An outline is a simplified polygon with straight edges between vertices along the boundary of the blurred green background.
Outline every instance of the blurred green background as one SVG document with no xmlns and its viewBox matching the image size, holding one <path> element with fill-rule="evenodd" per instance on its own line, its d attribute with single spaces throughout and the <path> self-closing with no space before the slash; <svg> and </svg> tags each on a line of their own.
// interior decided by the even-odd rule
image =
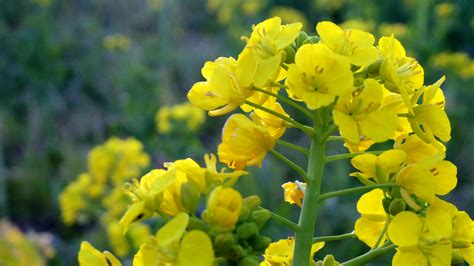
<svg viewBox="0 0 474 266">
<path fill-rule="evenodd" d="M 94 222 L 65 227 L 60 220 L 58 196 L 62 189 L 87 168 L 87 152 L 96 145 L 104 143 L 111 136 L 125 137 L 132 136 L 141 141 L 152 159 L 151 168 L 161 167 L 163 162 L 189 157 L 201 162 L 203 153 L 215 152 L 225 117 L 208 118 L 198 131 L 187 132 L 180 127 L 167 135 L 156 130 L 155 115 L 159 108 L 185 102 L 187 92 L 194 82 L 202 80 L 200 72 L 204 62 L 222 56 L 236 56 L 245 44 L 239 37 L 250 34 L 252 25 L 277 14 L 286 22 L 303 21 L 306 32 L 314 33 L 317 21 L 330 20 L 346 27 L 367 30 L 378 36 L 393 34 L 402 41 L 410 55 L 418 58 L 425 69 L 425 84 L 431 84 L 444 74 L 447 79 L 443 87 L 447 100 L 447 109 L 453 129 L 452 140 L 448 144 L 447 158 L 458 166 L 458 186 L 447 199 L 474 216 L 474 133 L 474 92 L 474 2 L 470 0 L 445 1 L 425 0 L 301 0 L 289 1 L 267 0 L 57 0 L 0 0 L 0 217 L 8 219 L 24 231 L 47 232 L 56 253 L 48 259 L 50 265 L 73 265 L 80 240 L 100 230 Z M 269 157 L 261 169 L 251 168 L 251 175 L 242 178 L 236 185 L 244 195 L 258 194 L 262 197 L 263 206 L 296 220 L 299 208 L 283 203 L 281 183 L 295 179 L 296 174 Z M 357 216 L 354 196 L 330 200 L 318 215 L 317 235 L 349 233 Z M 323 186 L 324 190 L 342 189 L 358 183 L 347 175 L 352 169 L 347 161 L 328 166 Z M 344 261 L 368 249 L 356 240 L 327 244 L 323 253 L 333 253 L 339 261 Z M 290 232 L 271 221 L 265 230 L 275 239 L 288 236 Z M 305 145 L 309 143 L 296 132 L 289 130 L 283 139 Z M 330 143 L 330 153 L 344 152 L 344 148 L 339 143 Z M 291 158 L 304 163 L 300 156 L 282 149 Z"/>
</svg>

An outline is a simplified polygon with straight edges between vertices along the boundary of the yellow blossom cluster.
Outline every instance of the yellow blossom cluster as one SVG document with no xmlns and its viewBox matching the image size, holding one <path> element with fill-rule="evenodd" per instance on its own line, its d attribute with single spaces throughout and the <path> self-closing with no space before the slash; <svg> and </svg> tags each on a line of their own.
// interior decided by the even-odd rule
<svg viewBox="0 0 474 266">
<path fill-rule="evenodd" d="M 109 50 L 125 50 L 129 49 L 131 45 L 131 41 L 130 40 L 126 35 L 122 34 L 110 34 L 112 35 L 105 36 L 103 40 L 103 47 Z"/>
<path fill-rule="evenodd" d="M 138 224 L 131 229 L 128 235 L 129 239 L 123 237 L 121 227 L 118 222 L 123 212 L 127 209 L 128 199 L 122 188 L 123 183 L 139 175 L 149 164 L 150 158 L 143 150 L 142 144 L 134 138 L 122 139 L 112 137 L 105 144 L 94 147 L 88 154 L 88 171 L 81 174 L 62 191 L 59 197 L 62 221 L 67 225 L 72 225 L 76 223 L 84 223 L 91 219 L 99 218 L 101 225 L 105 229 L 110 244 L 117 255 L 122 256 L 129 254 L 133 247 L 137 247 L 148 237 L 150 230 L 146 225 Z"/>
<path fill-rule="evenodd" d="M 192 132 L 196 132 L 205 121 L 205 114 L 202 110 L 187 102 L 188 103 L 179 104 L 168 107 L 167 106 L 161 107 L 155 116 L 156 127 L 158 132 L 162 134 L 167 134 L 172 132 L 174 128 L 176 122 L 182 122 L 185 124 L 187 131 Z M 182 130 L 182 128 L 178 128 L 175 130 Z"/>
<path fill-rule="evenodd" d="M 444 52 L 434 55 L 431 59 L 431 63 L 436 67 L 445 71 L 451 71 L 455 73 L 464 79 L 469 79 L 474 77 L 474 59 L 470 58 L 468 54 L 461 52 Z"/>
</svg>

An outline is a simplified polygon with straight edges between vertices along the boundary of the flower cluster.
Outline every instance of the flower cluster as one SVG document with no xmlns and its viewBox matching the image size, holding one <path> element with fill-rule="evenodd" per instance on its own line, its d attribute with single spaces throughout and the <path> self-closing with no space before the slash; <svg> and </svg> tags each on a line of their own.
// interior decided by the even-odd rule
<svg viewBox="0 0 474 266">
<path fill-rule="evenodd" d="M 319 22 L 316 26 L 317 36 L 310 36 L 302 31 L 302 23 L 282 24 L 281 18 L 274 17 L 255 25 L 250 37 L 241 37 L 247 43 L 237 58 L 221 57 L 205 63 L 201 73 L 205 80 L 194 84 L 187 95 L 192 104 L 214 116 L 226 115 L 239 109 L 244 113 L 231 114 L 223 126 L 221 143 L 217 146 L 217 156 L 205 155 L 205 167 L 189 158 L 165 164 L 163 169 L 152 170 L 140 179 L 127 183 L 125 189 L 133 201 L 119 222 L 125 232 L 133 225 L 157 215 L 168 222 L 141 246 L 134 259 L 134 265 L 191 265 L 212 265 L 216 260 L 239 265 L 258 265 L 259 255 L 263 257 L 262 265 L 339 265 L 330 253 L 321 261 L 314 261 L 314 253 L 323 248 L 325 242 L 356 237 L 372 248 L 369 252 L 347 261 L 347 265 L 362 265 L 396 248 L 393 265 L 449 265 L 459 260 L 473 264 L 474 224 L 469 215 L 441 198 L 454 189 L 457 183 L 457 167 L 446 159 L 445 143 L 451 139 L 451 125 L 445 110 L 445 98 L 441 88 L 445 77 L 430 85 L 425 85 L 423 68 L 416 59 L 408 55 L 400 41 L 392 35 L 376 39 L 373 35 L 362 30 L 343 28 L 329 21 Z M 232 186 L 249 166 L 261 166 L 268 152 L 297 172 L 300 180 L 283 184 L 285 201 L 302 208 L 298 224 L 260 207 L 260 199 L 255 196 L 244 198 Z M 326 199 L 366 191 L 356 205 L 361 216 L 355 223 L 355 232 L 337 236 L 313 237 L 318 208 Z M 361 182 L 364 186 L 323 193 L 322 186 L 325 165 L 334 161 L 349 158 L 357 171 L 350 174 Z M 272 217 L 295 232 L 294 236 L 274 242 L 260 233 L 260 228 Z M 301 130 L 312 142 L 308 148 L 281 140 L 286 131 L 291 128 Z M 307 171 L 274 149 L 281 145 L 307 155 Z M 115 266 L 115 259 L 84 244 L 78 258 L 98 258 Z M 327 141 L 342 141 L 350 153 L 326 156 Z M 393 148 L 383 151 L 370 150 L 375 143 L 393 142 Z M 285 111 L 284 104 L 305 116 L 306 120 L 298 121 Z M 217 171 L 217 159 L 229 168 Z M 205 198 L 205 206 L 200 201 Z"/>
<path fill-rule="evenodd" d="M 168 107 L 161 107 L 155 116 L 156 126 L 158 132 L 162 134 L 168 134 L 173 131 L 182 130 L 182 128 L 176 127 L 177 122 L 183 122 L 186 129 L 190 132 L 194 132 L 199 129 L 201 125 L 205 122 L 205 115 L 203 111 L 189 103 L 182 103 L 184 104 L 179 104 Z"/>
</svg>

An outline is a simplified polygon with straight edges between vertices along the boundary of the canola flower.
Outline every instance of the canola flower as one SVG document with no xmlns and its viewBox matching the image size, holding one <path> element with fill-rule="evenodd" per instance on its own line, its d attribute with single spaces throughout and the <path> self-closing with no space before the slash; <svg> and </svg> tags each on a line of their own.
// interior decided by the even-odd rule
<svg viewBox="0 0 474 266">
<path fill-rule="evenodd" d="M 206 62 L 202 70 L 205 81 L 195 83 L 188 93 L 188 101 L 211 116 L 224 115 L 240 110 L 244 112 L 230 114 L 223 127 L 221 143 L 217 146 L 217 155 L 206 155 L 204 167 L 190 158 L 165 163 L 163 169 L 155 169 L 142 177 L 127 183 L 124 188 L 131 200 L 122 214 L 121 222 L 110 230 L 117 239 L 117 231 L 127 231 L 149 219 L 160 219 L 163 223 L 156 233 L 138 229 L 136 235 L 143 241 L 133 260 L 133 265 L 215 265 L 219 263 L 234 265 L 363 265 L 396 249 L 392 265 L 447 265 L 464 262 L 474 264 L 474 223 L 468 213 L 460 210 L 444 199 L 457 186 L 457 167 L 446 159 L 446 143 L 451 137 L 451 125 L 445 108 L 447 104 L 442 88 L 445 76 L 426 86 L 423 68 L 414 57 L 407 55 L 402 43 L 391 33 L 376 40 L 371 33 L 348 26 L 340 27 L 329 21 L 318 22 L 315 28 L 317 37 L 301 31 L 301 23 L 282 24 L 281 17 L 272 17 L 254 26 L 251 36 L 243 38 L 247 43 L 237 58 L 222 57 Z M 250 166 L 261 167 L 268 153 L 295 171 L 296 178 L 282 184 L 284 200 L 300 208 L 300 221 L 294 222 L 262 207 L 258 196 L 243 197 L 233 186 Z M 365 192 L 354 206 L 361 215 L 354 223 L 354 231 L 342 235 L 314 236 L 318 209 L 327 199 Z M 356 171 L 347 175 L 357 178 L 362 185 L 335 191 L 326 191 L 322 184 L 326 164 L 349 158 Z M 356 237 L 371 249 L 355 258 L 335 258 L 330 254 L 318 255 L 328 241 L 339 241 Z M 71 195 L 101 195 L 104 190 L 90 186 L 88 182 L 104 184 L 106 179 L 98 173 L 110 167 L 110 161 L 103 159 L 67 191 Z M 109 252 L 101 252 L 84 242 L 78 256 L 82 265 L 121 265 Z M 294 236 L 274 242 L 260 231 L 270 218 L 293 231 Z M 310 147 L 303 147 L 281 139 L 288 130 L 298 130 L 311 140 Z M 277 150 L 281 147 L 292 149 L 307 157 L 307 165 L 299 165 Z M 344 144 L 349 152 L 335 155 L 326 155 L 326 144 L 330 141 Z M 66 217 L 75 217 L 77 210 L 87 205 L 80 201 L 71 202 L 71 210 Z M 373 144 L 393 142 L 393 149 L 371 150 Z M 126 174 L 115 174 L 113 180 L 125 181 L 136 170 Z M 297 116 L 285 111 L 287 106 L 301 115 Z M 338 9 L 344 2 L 336 1 L 332 8 Z M 228 167 L 217 170 L 217 161 Z M 209 1 L 210 5 L 218 6 L 221 1 Z M 131 163 L 139 166 L 144 159 Z"/>
<path fill-rule="evenodd" d="M 189 103 L 185 103 L 181 104 L 177 104 L 170 107 L 166 106 L 160 108 L 155 116 L 156 130 L 161 134 L 168 134 L 174 131 L 179 131 L 184 129 L 171 126 L 174 124 L 179 124 L 176 122 L 181 122 L 185 125 L 185 129 L 190 132 L 194 132 L 198 130 L 202 125 L 205 121 L 205 113 L 200 109 Z"/>
</svg>

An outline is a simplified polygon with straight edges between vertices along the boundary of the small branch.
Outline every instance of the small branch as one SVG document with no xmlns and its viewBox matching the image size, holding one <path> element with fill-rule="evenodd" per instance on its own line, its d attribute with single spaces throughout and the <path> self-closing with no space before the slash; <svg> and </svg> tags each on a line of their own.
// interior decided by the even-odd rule
<svg viewBox="0 0 474 266">
<path fill-rule="evenodd" d="M 262 207 L 259 207 L 259 209 L 266 210 L 270 212 L 271 214 L 271 218 L 280 223 L 286 226 L 290 229 L 295 232 L 299 230 L 299 228 L 298 224 L 295 223 L 273 212 L 269 210 Z"/>
<path fill-rule="evenodd" d="M 309 155 L 309 151 L 308 149 L 298 145 L 288 142 L 281 140 L 277 140 L 276 143 L 280 145 L 294 150 L 302 153 L 306 155 L 307 156 Z"/>
<path fill-rule="evenodd" d="M 375 244 L 371 249 L 372 250 L 374 250 L 378 248 L 388 228 L 388 226 L 390 221 L 390 217 L 388 214 L 387 217 L 386 222 L 382 231 L 378 237 L 378 238 Z"/>
<path fill-rule="evenodd" d="M 282 102 L 287 104 L 302 112 L 312 120 L 314 120 L 314 117 L 312 113 L 308 110 L 294 101 L 288 98 L 278 94 L 274 93 L 273 92 L 258 88 L 253 88 L 253 90 L 263 93 L 276 98 Z M 273 84 L 276 85 L 280 87 L 285 88 L 286 87 L 282 84 L 277 83 Z"/>
<path fill-rule="evenodd" d="M 395 248 L 395 244 L 390 244 L 390 245 L 373 250 L 370 251 L 360 256 L 345 262 L 340 265 L 347 266 L 356 266 L 365 265 L 366 263 L 371 261 L 378 257 L 383 255 Z"/>
<path fill-rule="evenodd" d="M 395 183 L 388 183 L 384 184 L 380 184 L 368 186 L 352 188 L 331 192 L 325 193 L 320 195 L 317 200 L 319 201 L 323 201 L 330 198 L 342 196 L 355 193 L 363 192 L 378 188 L 379 188 L 395 187 L 399 185 Z"/>
<path fill-rule="evenodd" d="M 339 240 L 354 238 L 356 238 L 356 236 L 355 232 L 350 232 L 352 233 L 348 233 L 339 235 L 328 236 L 316 237 L 313 238 L 313 243 L 322 242 L 334 241 Z"/>
<path fill-rule="evenodd" d="M 335 124 L 331 126 L 324 134 L 321 138 L 321 141 L 326 142 L 327 140 L 334 131 L 338 128 Z"/>
<path fill-rule="evenodd" d="M 303 178 L 305 182 L 308 182 L 308 177 L 306 173 L 302 168 L 292 161 L 282 154 L 274 150 L 269 150 L 269 152 L 280 160 L 285 163 L 298 173 Z"/>
<path fill-rule="evenodd" d="M 326 163 L 335 161 L 339 160 L 352 158 L 359 155 L 366 154 L 373 154 L 377 155 L 383 152 L 384 151 L 368 151 L 364 152 L 350 153 L 334 155 L 325 157 L 325 161 Z"/>
<path fill-rule="evenodd" d="M 344 140 L 342 136 L 329 136 L 326 141 L 342 141 Z"/>
<path fill-rule="evenodd" d="M 275 116 L 291 124 L 295 127 L 298 128 L 304 132 L 308 135 L 311 136 L 313 135 L 313 131 L 310 130 L 304 125 L 291 118 L 277 112 L 247 100 L 246 99 L 245 104 L 246 104 L 258 109 L 259 109 Z"/>
</svg>

